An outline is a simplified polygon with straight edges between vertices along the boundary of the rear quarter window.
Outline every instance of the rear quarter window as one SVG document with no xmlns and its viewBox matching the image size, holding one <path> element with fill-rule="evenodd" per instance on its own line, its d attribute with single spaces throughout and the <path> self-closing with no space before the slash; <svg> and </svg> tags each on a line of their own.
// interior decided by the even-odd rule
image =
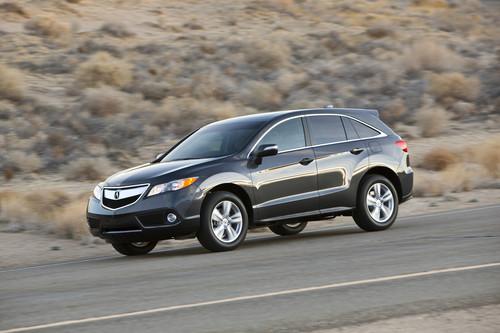
<svg viewBox="0 0 500 333">
<path fill-rule="evenodd" d="M 374 129 L 355 120 L 351 119 L 350 120 L 350 121 L 359 138 L 363 139 L 364 138 L 368 138 L 376 136 L 380 134 L 380 132 Z"/>
</svg>

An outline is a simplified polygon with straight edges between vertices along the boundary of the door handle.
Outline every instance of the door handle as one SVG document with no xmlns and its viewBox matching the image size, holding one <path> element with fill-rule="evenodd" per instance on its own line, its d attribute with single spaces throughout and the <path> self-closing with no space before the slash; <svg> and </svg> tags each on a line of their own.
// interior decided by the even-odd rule
<svg viewBox="0 0 500 333">
<path fill-rule="evenodd" d="M 362 148 L 354 148 L 350 150 L 350 154 L 351 153 L 355 155 L 357 155 L 363 152 L 365 150 Z"/>
<path fill-rule="evenodd" d="M 305 165 L 304 166 L 309 164 L 313 161 L 315 160 L 312 158 L 304 158 L 299 162 L 301 165 Z"/>
</svg>

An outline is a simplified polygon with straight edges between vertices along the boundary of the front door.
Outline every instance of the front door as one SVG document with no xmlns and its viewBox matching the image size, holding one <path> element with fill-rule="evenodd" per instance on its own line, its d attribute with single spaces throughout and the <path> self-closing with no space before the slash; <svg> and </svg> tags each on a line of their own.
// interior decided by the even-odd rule
<svg viewBox="0 0 500 333">
<path fill-rule="evenodd" d="M 254 209 L 256 221 L 264 222 L 298 217 L 311 214 L 318 213 L 317 180 L 317 170 L 313 149 L 307 146 L 302 117 L 298 117 L 283 121 L 270 130 L 257 145 L 257 147 L 263 144 L 276 144 L 278 148 L 278 155 L 265 157 L 259 165 L 254 166 L 251 172 L 255 190 L 255 204 Z"/>
</svg>

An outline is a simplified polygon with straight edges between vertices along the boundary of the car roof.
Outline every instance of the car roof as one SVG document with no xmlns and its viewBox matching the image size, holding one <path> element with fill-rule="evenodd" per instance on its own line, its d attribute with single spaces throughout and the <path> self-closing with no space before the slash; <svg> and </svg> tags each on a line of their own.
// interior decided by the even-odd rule
<svg viewBox="0 0 500 333">
<path fill-rule="evenodd" d="M 287 110 L 268 112 L 259 113 L 241 116 L 219 121 L 216 123 L 242 122 L 240 121 L 249 122 L 271 122 L 291 117 L 292 116 L 296 116 L 312 114 L 343 114 L 341 115 L 363 116 L 368 115 L 378 117 L 379 115 L 377 110 L 371 109 L 340 108 L 326 107 L 322 108 L 301 109 L 293 110 Z"/>
</svg>

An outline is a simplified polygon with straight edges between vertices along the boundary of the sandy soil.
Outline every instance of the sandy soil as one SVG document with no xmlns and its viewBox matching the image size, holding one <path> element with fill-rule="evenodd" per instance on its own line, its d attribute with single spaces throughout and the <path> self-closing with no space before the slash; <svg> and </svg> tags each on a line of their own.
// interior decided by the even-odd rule
<svg viewBox="0 0 500 333">
<path fill-rule="evenodd" d="M 0 243 L 2 247 L 0 254 L 0 268 L 5 269 L 72 260 L 79 260 L 104 256 L 117 255 L 111 246 L 100 240 L 93 242 L 62 239 L 49 235 L 39 235 L 32 231 L 18 233 L 0 232 Z M 457 209 L 464 209 L 500 203 L 500 190 L 476 190 L 478 191 L 460 193 L 436 198 L 414 198 L 400 207 L 400 217 Z M 312 230 L 344 225 L 353 225 L 352 218 L 342 217 L 331 220 L 310 223 L 306 230 Z M 162 250 L 170 248 L 196 244 L 196 240 L 188 240 L 176 241 L 172 240 L 160 243 L 157 249 Z M 256 237 L 256 235 L 272 235 L 265 227 L 251 231 L 250 237 Z"/>
<path fill-rule="evenodd" d="M 457 331 L 457 327 L 462 332 L 489 333 L 500 332 L 500 305 L 496 304 L 475 308 L 455 310 L 439 313 L 416 315 L 390 319 L 353 326 L 344 327 L 335 329 L 316 331 L 315 333 L 344 333 L 357 332 L 355 333 L 392 332 L 416 333 L 425 332 L 429 333 L 452 332 Z"/>
</svg>

